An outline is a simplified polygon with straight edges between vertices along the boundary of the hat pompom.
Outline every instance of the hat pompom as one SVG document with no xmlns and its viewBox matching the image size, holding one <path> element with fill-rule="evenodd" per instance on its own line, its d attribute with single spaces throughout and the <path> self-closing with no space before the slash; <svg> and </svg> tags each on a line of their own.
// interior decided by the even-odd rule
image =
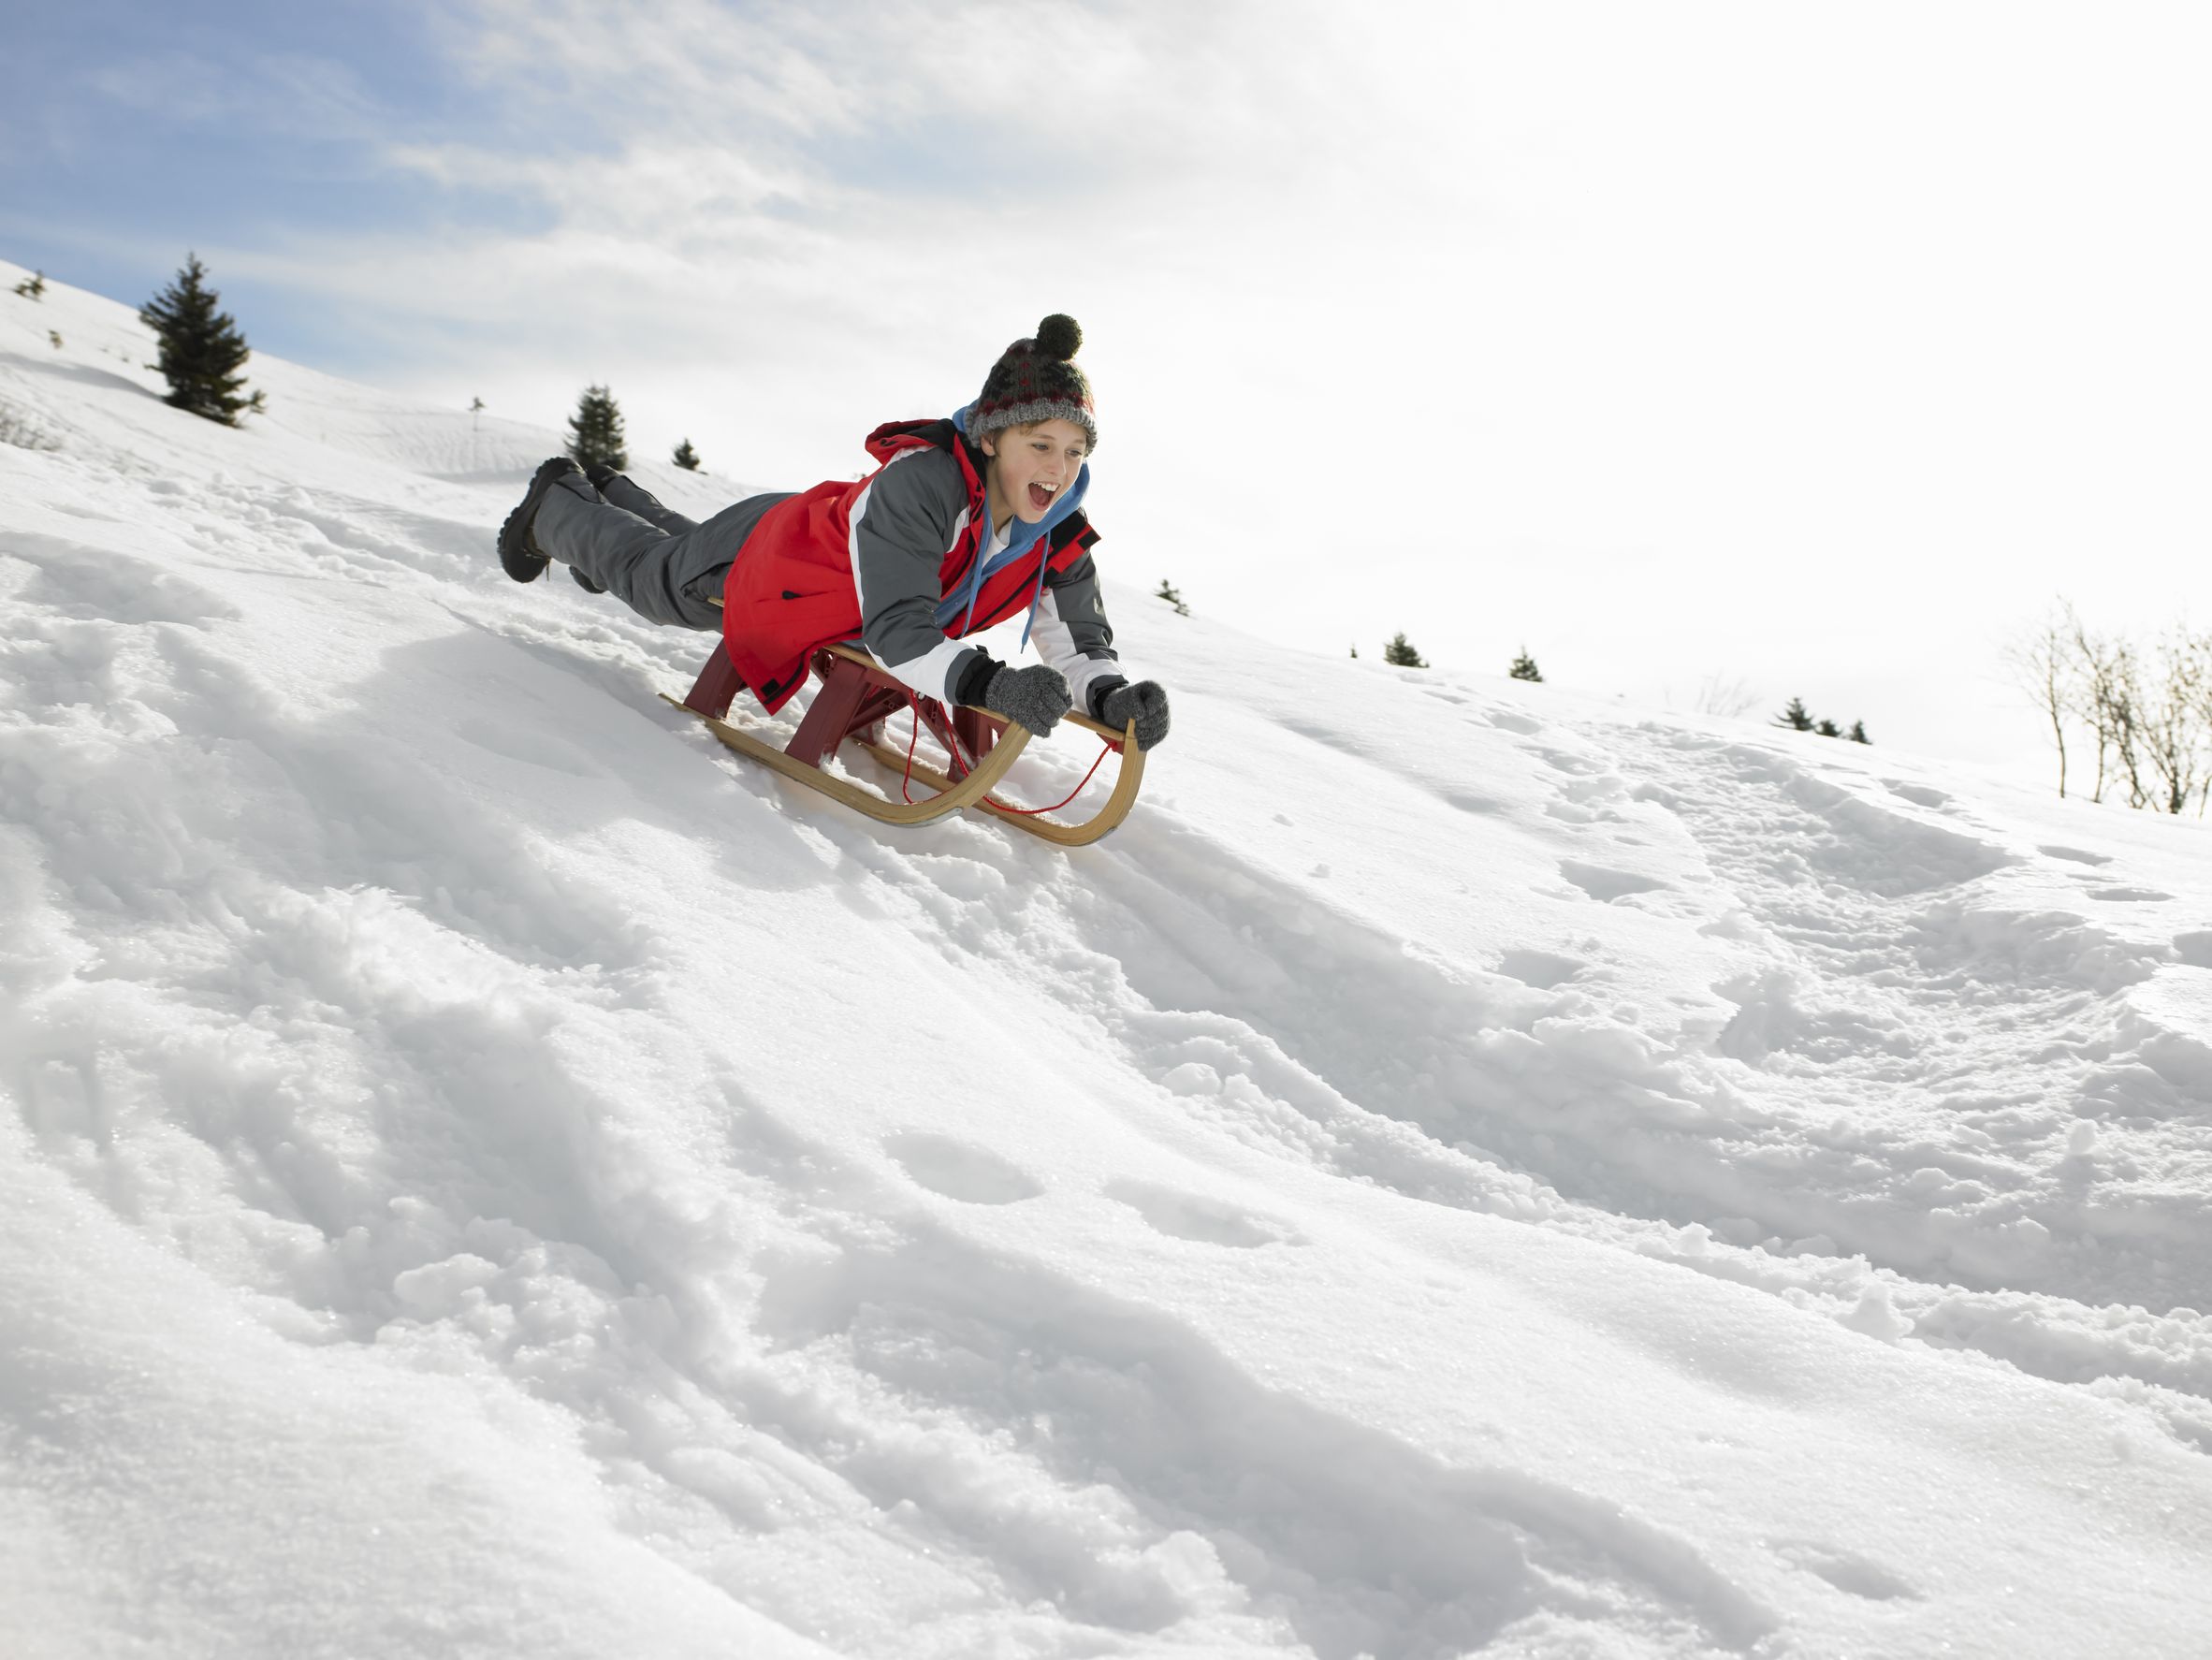
<svg viewBox="0 0 2212 1660">
<path fill-rule="evenodd" d="M 1016 340 L 1006 348 L 986 376 L 982 391 L 967 412 L 966 435 L 979 444 L 990 433 L 1009 426 L 1031 426 L 1049 420 L 1065 419 L 1082 428 L 1090 447 L 1097 446 L 1098 431 L 1090 387 L 1083 370 L 1071 360 L 1082 342 L 1082 331 L 1073 317 L 1055 313 L 1041 319 L 1034 338 Z"/>
<path fill-rule="evenodd" d="M 1053 359 L 1063 360 L 1072 358 L 1080 348 L 1083 337 L 1080 327 L 1073 318 L 1062 313 L 1053 313 L 1043 318 L 1039 325 L 1035 340 L 1038 353 Z"/>
</svg>

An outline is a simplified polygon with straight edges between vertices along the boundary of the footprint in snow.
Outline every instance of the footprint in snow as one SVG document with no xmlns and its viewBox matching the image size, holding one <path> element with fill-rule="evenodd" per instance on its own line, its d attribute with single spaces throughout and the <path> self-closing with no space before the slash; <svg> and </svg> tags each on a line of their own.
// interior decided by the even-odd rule
<svg viewBox="0 0 2212 1660">
<path fill-rule="evenodd" d="M 2100 866 L 2111 863 L 2110 856 L 2055 844 L 2038 847 L 2038 852 L 2052 858 L 2096 866 Z"/>
<path fill-rule="evenodd" d="M 1034 1178 L 994 1152 L 927 1132 L 903 1132 L 887 1137 L 881 1145 L 919 1186 L 948 1198 L 972 1203 L 1007 1204 L 1040 1196 L 1045 1189 Z"/>
<path fill-rule="evenodd" d="M 1437 789 L 1436 793 L 1447 804 L 1463 811 L 1480 814 L 1493 814 L 1503 811 L 1503 805 L 1497 799 L 1466 790 L 1448 786 Z"/>
<path fill-rule="evenodd" d="M 1550 990 L 1569 980 L 1586 966 L 1579 960 L 1537 950 L 1511 950 L 1504 953 L 1499 963 L 1499 971 L 1535 989 Z"/>
<path fill-rule="evenodd" d="M 1894 794 L 1918 805 L 1933 808 L 1944 807 L 1951 798 L 1943 792 L 1930 787 L 1894 780 L 1882 780 Z"/>
<path fill-rule="evenodd" d="M 1532 735 L 1542 730 L 1540 722 L 1528 717 L 1504 710 L 1493 710 L 1489 712 L 1489 721 L 1493 726 L 1524 735 Z"/>
<path fill-rule="evenodd" d="M 1121 1178 L 1107 1185 L 1105 1194 L 1132 1208 L 1156 1230 L 1171 1237 L 1202 1244 L 1241 1248 L 1253 1248 L 1273 1244 L 1303 1244 L 1303 1237 L 1288 1225 L 1253 1215 L 1225 1201 L 1134 1180 Z"/>
<path fill-rule="evenodd" d="M 1607 903 L 1634 894 L 1668 889 L 1670 884 L 1657 880 L 1570 860 L 1562 860 L 1559 867 L 1563 876 L 1592 897 Z"/>
<path fill-rule="evenodd" d="M 1861 1555 L 1841 1548 L 1810 1541 L 1784 1541 L 1776 1547 L 1777 1553 L 1791 1565 L 1812 1574 L 1846 1594 L 1870 1600 L 1889 1600 L 1922 1597 L 1923 1593 L 1902 1576 Z"/>
<path fill-rule="evenodd" d="M 1554 770 L 1573 778 L 1578 778 L 1602 771 L 1602 764 L 1589 758 L 1565 751 L 1538 746 L 1522 746 Z"/>
</svg>

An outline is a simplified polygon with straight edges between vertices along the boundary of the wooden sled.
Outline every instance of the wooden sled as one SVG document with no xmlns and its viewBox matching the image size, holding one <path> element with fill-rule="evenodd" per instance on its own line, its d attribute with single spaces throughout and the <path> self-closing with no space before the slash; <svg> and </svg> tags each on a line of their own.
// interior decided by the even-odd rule
<svg viewBox="0 0 2212 1660">
<path fill-rule="evenodd" d="M 663 699 L 698 716 L 725 746 L 880 822 L 903 825 L 925 823 L 975 806 L 1015 829 L 1065 847 L 1095 843 L 1122 823 L 1136 799 L 1144 767 L 1133 723 L 1122 734 L 1071 711 L 1063 721 L 1097 735 L 1121 757 L 1118 777 L 1106 801 L 1092 817 L 1079 823 L 1062 823 L 997 800 L 992 794 L 1031 737 L 1027 730 L 984 709 L 945 705 L 913 693 L 863 651 L 840 645 L 819 648 L 809 663 L 822 684 L 791 742 L 779 750 L 722 719 L 744 684 L 720 642 L 687 697 Z M 905 779 L 926 785 L 937 793 L 916 802 L 880 795 L 825 771 L 822 764 L 848 737 Z M 909 751 L 882 741 L 881 721 L 909 707 L 947 753 L 950 775 L 909 758 Z"/>
</svg>

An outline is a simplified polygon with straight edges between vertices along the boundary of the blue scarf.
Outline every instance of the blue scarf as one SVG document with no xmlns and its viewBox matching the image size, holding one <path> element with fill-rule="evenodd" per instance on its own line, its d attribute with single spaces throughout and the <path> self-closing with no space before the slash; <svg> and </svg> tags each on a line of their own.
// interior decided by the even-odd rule
<svg viewBox="0 0 2212 1660">
<path fill-rule="evenodd" d="M 939 604 L 936 615 L 937 626 L 948 632 L 965 615 L 970 615 L 985 578 L 1011 564 L 1034 549 L 1039 553 L 1039 582 L 1030 601 L 1022 636 L 1022 646 L 1027 646 L 1037 606 L 1041 602 L 1052 531 L 1079 507 L 1086 492 L 1091 471 L 1086 460 L 1071 488 L 1062 492 L 1042 520 L 1033 526 L 1016 517 L 1010 525 L 1008 546 L 987 561 L 979 555 L 972 567 L 970 578 L 962 590 L 946 596 Z M 980 548 L 988 548 L 993 536 L 987 488 Z M 972 403 L 958 410 L 951 419 L 965 436 Z"/>
</svg>

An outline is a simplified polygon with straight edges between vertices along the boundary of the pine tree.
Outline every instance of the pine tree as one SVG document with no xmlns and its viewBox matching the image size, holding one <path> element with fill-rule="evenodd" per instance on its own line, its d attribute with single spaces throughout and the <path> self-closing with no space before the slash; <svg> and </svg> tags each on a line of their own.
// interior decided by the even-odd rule
<svg viewBox="0 0 2212 1660">
<path fill-rule="evenodd" d="M 1357 661 L 1359 654 L 1356 643 L 1350 645 L 1350 658 Z"/>
<path fill-rule="evenodd" d="M 156 333 L 159 351 L 157 367 L 171 387 L 166 402 L 209 419 L 237 427 L 240 412 L 262 413 L 265 396 L 256 390 L 250 399 L 238 396 L 245 382 L 240 371 L 251 354 L 232 317 L 218 311 L 219 294 L 205 285 L 206 271 L 193 253 L 174 283 L 139 311 L 140 319 Z"/>
<path fill-rule="evenodd" d="M 1171 604 L 1179 616 L 1189 616 L 1189 611 L 1179 591 L 1163 576 L 1155 596 Z"/>
<path fill-rule="evenodd" d="M 1831 719 L 1822 718 L 1815 724 L 1814 729 L 1817 735 L 1828 737 L 1840 737 L 1843 735 L 1841 728 Z"/>
<path fill-rule="evenodd" d="M 1542 682 L 1544 678 L 1535 660 L 1528 654 L 1523 647 L 1508 670 L 1509 677 L 1531 682 Z"/>
<path fill-rule="evenodd" d="M 1773 721 L 1774 725 L 1799 731 L 1814 731 L 1814 721 L 1806 710 L 1801 698 L 1793 697 L 1784 711 Z"/>
<path fill-rule="evenodd" d="M 35 301 L 42 299 L 45 287 L 42 272 L 35 272 L 32 277 L 21 281 L 14 286 L 13 293 Z"/>
<path fill-rule="evenodd" d="M 700 459 L 687 435 L 673 451 L 673 461 L 677 467 L 689 471 L 699 471 L 701 467 Z"/>
<path fill-rule="evenodd" d="M 1400 632 L 1386 645 L 1384 657 L 1386 663 L 1398 666 L 1423 668 L 1430 666 L 1412 646 L 1404 632 Z"/>
<path fill-rule="evenodd" d="M 629 466 L 622 420 L 617 402 L 606 386 L 593 385 L 581 395 L 576 413 L 570 418 L 571 437 L 567 446 L 569 455 L 586 469 L 603 464 L 619 471 Z"/>
<path fill-rule="evenodd" d="M 1861 744 L 1870 745 L 1870 738 L 1867 733 L 1862 721 L 1855 721 L 1848 735 L 1850 741 Z"/>
</svg>

